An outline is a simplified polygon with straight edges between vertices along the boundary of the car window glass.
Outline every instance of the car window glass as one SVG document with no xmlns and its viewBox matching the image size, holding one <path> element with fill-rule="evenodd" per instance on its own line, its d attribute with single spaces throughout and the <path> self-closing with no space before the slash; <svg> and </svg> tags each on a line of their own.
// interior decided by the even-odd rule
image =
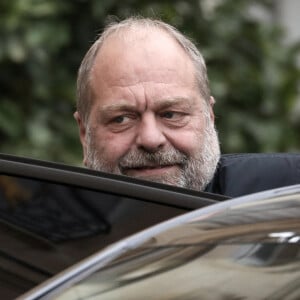
<svg viewBox="0 0 300 300">
<path fill-rule="evenodd" d="M 80 260 L 100 250 L 104 247 L 124 237 L 157 223 L 185 212 L 187 210 L 165 205 L 161 205 L 132 198 L 119 196 L 109 193 L 43 180 L 14 176 L 0 175 L 0 292 L 2 299 L 12 299 Z"/>
</svg>

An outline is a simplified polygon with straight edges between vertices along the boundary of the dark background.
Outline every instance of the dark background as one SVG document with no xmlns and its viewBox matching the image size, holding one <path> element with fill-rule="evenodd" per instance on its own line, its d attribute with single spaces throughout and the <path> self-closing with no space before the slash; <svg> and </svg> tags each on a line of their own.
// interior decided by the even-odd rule
<svg viewBox="0 0 300 300">
<path fill-rule="evenodd" d="M 206 59 L 212 92 L 217 102 L 215 107 L 217 128 L 219 132 L 223 153 L 236 152 L 300 152 L 299 71 L 299 43 L 288 44 L 284 42 L 285 32 L 272 17 L 274 13 L 274 1 L 260 0 L 187 1 L 105 0 L 75 0 L 71 1 L 49 0 L 13 0 L 0 2 L 0 152 L 32 157 L 77 165 L 81 163 L 81 150 L 75 122 L 72 115 L 75 110 L 75 86 L 77 71 L 82 58 L 111 15 L 122 19 L 127 16 L 140 14 L 144 16 L 157 17 L 174 25 L 194 40 Z"/>
</svg>

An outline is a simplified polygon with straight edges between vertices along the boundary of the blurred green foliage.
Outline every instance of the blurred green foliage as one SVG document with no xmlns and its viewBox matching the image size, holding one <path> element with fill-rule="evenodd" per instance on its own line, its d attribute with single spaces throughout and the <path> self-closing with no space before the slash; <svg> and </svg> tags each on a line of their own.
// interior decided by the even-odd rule
<svg viewBox="0 0 300 300">
<path fill-rule="evenodd" d="M 216 99 L 216 121 L 223 153 L 236 152 L 262 152 L 299 151 L 300 147 L 299 64 L 299 44 L 284 45 L 284 31 L 273 21 L 263 22 L 253 11 L 263 12 L 265 16 L 271 16 L 274 1 L 267 0 L 221 0 L 217 1 L 203 0 L 178 1 L 116 0 L 76 0 L 70 1 L 48 0 L 14 0 L 0 2 L 0 151 L 13 154 L 74 164 L 79 164 L 81 160 L 81 150 L 76 125 L 72 115 L 75 109 L 75 85 L 77 69 L 85 53 L 105 24 L 108 16 L 116 16 L 121 19 L 131 15 L 141 15 L 160 18 L 174 25 L 194 40 L 203 54 L 207 62 L 212 93 Z"/>
</svg>

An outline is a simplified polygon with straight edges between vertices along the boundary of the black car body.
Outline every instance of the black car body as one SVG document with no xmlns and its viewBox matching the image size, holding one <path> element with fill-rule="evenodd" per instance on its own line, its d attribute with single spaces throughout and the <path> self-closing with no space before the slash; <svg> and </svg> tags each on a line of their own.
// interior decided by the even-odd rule
<svg viewBox="0 0 300 300">
<path fill-rule="evenodd" d="M 0 291 L 1 299 L 13 299 L 84 258 L 123 238 L 155 224 L 195 209 L 221 201 L 228 198 L 222 196 L 195 192 L 183 189 L 138 180 L 121 176 L 113 175 L 75 167 L 0 154 L 0 258 L 1 262 L 0 275 Z"/>
</svg>

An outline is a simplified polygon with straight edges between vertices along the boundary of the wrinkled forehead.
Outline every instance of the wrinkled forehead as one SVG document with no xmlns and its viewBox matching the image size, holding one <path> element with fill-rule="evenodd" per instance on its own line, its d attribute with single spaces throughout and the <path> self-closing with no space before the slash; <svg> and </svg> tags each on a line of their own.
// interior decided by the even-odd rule
<svg viewBox="0 0 300 300">
<path fill-rule="evenodd" d="M 117 53 L 119 57 L 120 56 L 127 55 L 134 51 L 138 52 L 138 50 L 143 51 L 144 55 L 147 51 L 148 54 L 160 54 L 159 56 L 163 55 L 167 50 L 171 50 L 177 54 L 189 58 L 187 54 L 181 46 L 174 37 L 163 29 L 154 27 L 130 27 L 128 28 L 121 28 L 110 34 L 106 37 L 96 56 L 96 60 L 101 60 L 104 55 Z"/>
<path fill-rule="evenodd" d="M 108 36 L 98 52 L 91 72 L 92 80 L 92 86 L 95 86 L 95 81 L 99 83 L 104 80 L 114 81 L 114 79 L 121 79 L 123 76 L 126 81 L 131 77 L 135 79 L 140 78 L 141 81 L 145 81 L 152 80 L 154 75 L 159 80 L 163 80 L 172 73 L 178 75 L 176 79 L 185 81 L 188 75 L 194 79 L 195 72 L 193 63 L 187 54 L 179 44 L 170 34 L 163 30 L 158 28 L 137 28 L 125 28 L 117 31 Z"/>
</svg>

